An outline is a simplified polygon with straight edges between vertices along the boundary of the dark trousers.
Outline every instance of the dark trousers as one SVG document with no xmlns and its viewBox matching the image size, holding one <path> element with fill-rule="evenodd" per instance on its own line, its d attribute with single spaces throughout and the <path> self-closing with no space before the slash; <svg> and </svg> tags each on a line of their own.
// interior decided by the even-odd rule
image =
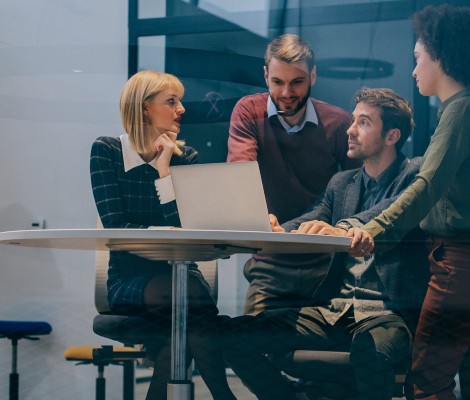
<svg viewBox="0 0 470 400">
<path fill-rule="evenodd" d="M 244 314 L 257 315 L 260 311 L 285 308 L 299 308 L 309 304 L 314 293 L 327 274 L 330 262 L 328 257 L 323 258 L 319 258 L 317 263 L 310 266 L 303 266 L 302 268 L 286 267 L 253 259 L 252 258 L 247 261 L 244 267 L 244 275 L 250 284 L 245 299 Z"/>
<path fill-rule="evenodd" d="M 413 349 L 412 378 L 415 385 L 415 399 L 438 400 L 456 400 L 453 390 L 455 385 L 454 378 L 462 364 L 470 345 L 470 236 L 458 238 L 429 237 L 428 241 L 431 278 L 421 313 Z"/>
<path fill-rule="evenodd" d="M 250 390 L 261 400 L 286 400 L 294 398 L 294 390 L 278 369 L 265 354 L 284 354 L 292 350 L 303 349 L 350 351 L 360 398 L 366 400 L 388 400 L 392 398 L 394 377 L 393 370 L 396 365 L 409 364 L 411 349 L 411 335 L 403 319 L 397 315 L 372 317 L 356 323 L 351 312 L 346 314 L 333 326 L 328 324 L 315 306 L 297 309 L 268 310 L 255 316 L 245 316 L 234 318 L 225 325 L 225 354 L 227 362 Z"/>
</svg>

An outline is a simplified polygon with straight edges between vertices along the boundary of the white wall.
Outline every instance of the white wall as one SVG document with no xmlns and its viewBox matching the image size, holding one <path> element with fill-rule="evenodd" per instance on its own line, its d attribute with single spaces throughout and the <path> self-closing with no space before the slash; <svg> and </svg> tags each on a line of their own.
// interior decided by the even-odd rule
<svg viewBox="0 0 470 400">
<path fill-rule="evenodd" d="M 0 231 L 30 229 L 32 220 L 45 220 L 47 228 L 79 228 L 96 227 L 96 212 L 89 181 L 88 159 L 91 142 L 100 135 L 117 136 L 122 133 L 118 110 L 119 93 L 127 77 L 127 0 L 1 0 L 0 9 Z M 94 398 L 96 368 L 89 366 L 78 366 L 64 360 L 63 353 L 67 347 L 77 345 L 99 345 L 107 342 L 92 332 L 91 325 L 95 311 L 93 303 L 94 256 L 91 252 L 3 247 L 0 251 L 0 319 L 19 320 L 45 320 L 53 326 L 53 333 L 35 342 L 20 340 L 19 349 L 20 400 L 45 400 L 56 399 L 89 400 Z M 240 255 L 221 261 L 219 301 L 221 313 L 232 315 L 240 314 L 247 285 L 240 272 L 248 256 Z M 11 366 L 11 343 L 5 339 L 0 339 L 0 399 L 8 397 L 8 376 Z M 121 367 L 106 368 L 107 399 L 121 398 Z"/>
<path fill-rule="evenodd" d="M 96 213 L 89 182 L 88 163 L 91 142 L 99 135 L 118 136 L 121 132 L 118 108 L 118 96 L 127 76 L 127 0 L 1 0 L 0 8 L 0 231 L 30 228 L 31 219 L 45 219 L 47 228 L 70 228 L 95 227 Z M 101 344 L 105 341 L 92 333 L 91 324 L 94 315 L 93 292 L 94 271 L 93 254 L 86 252 L 1 247 L 0 252 L 0 319 L 45 320 L 53 325 L 53 333 L 37 342 L 22 340 L 19 345 L 20 398 L 24 400 L 77 399 L 94 399 L 95 367 L 77 366 L 64 360 L 63 352 L 68 346 L 82 344 Z M 3 338 L 0 342 L 0 398 L 7 399 L 11 344 Z M 121 368 L 111 367 L 106 370 L 108 398 L 119 398 Z"/>
</svg>

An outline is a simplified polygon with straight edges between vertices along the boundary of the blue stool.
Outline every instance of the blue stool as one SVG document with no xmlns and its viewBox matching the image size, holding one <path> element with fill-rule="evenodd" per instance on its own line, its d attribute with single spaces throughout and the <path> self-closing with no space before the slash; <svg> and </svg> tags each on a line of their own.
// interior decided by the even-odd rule
<svg viewBox="0 0 470 400">
<path fill-rule="evenodd" d="M 40 340 L 35 336 L 51 334 L 52 329 L 51 325 L 46 322 L 38 321 L 10 321 L 0 320 L 0 338 L 9 338 L 12 342 L 12 367 L 10 375 L 9 400 L 18 400 L 19 396 L 19 375 L 17 371 L 18 339 Z"/>
</svg>

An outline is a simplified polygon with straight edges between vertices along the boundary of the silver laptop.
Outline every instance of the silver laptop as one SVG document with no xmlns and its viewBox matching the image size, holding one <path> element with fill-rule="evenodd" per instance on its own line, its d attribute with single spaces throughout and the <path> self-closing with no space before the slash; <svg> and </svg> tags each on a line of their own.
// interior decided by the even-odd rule
<svg viewBox="0 0 470 400">
<path fill-rule="evenodd" d="M 200 164 L 185 166 L 171 166 L 170 170 L 182 228 L 187 229 L 256 231 L 271 231 L 267 207 L 258 164 L 255 160 L 248 162 Z"/>
</svg>

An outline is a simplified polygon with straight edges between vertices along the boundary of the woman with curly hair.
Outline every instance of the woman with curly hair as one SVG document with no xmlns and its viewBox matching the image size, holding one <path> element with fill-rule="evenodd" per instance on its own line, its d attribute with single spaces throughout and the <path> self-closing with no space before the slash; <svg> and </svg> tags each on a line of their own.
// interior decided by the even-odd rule
<svg viewBox="0 0 470 400">
<path fill-rule="evenodd" d="M 454 379 L 470 347 L 470 297 L 468 293 L 470 286 L 470 13 L 470 7 L 455 7 L 444 5 L 438 7 L 429 6 L 413 15 L 414 27 L 418 37 L 414 52 L 417 64 L 412 74 L 416 81 L 420 94 L 427 96 L 437 96 L 442 102 L 438 114 L 439 121 L 423 159 L 419 174 L 407 190 L 387 209 L 361 229 L 353 228 L 347 234 L 353 237 L 350 254 L 359 256 L 393 247 L 403 235 L 419 223 L 421 227 L 427 234 L 431 277 L 421 313 L 413 348 L 411 377 L 413 381 L 416 399 L 437 400 L 454 400 Z"/>
</svg>

